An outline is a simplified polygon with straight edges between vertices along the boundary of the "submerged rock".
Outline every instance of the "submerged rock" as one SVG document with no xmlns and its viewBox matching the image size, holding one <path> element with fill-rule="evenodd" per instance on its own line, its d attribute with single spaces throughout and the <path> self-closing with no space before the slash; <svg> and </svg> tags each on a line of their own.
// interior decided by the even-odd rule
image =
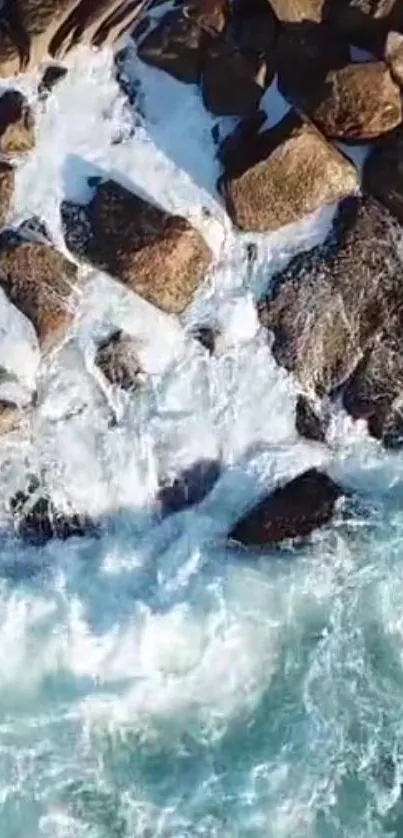
<svg viewBox="0 0 403 838">
<path fill-rule="evenodd" d="M 94 530 L 94 525 L 88 518 L 75 514 L 66 514 L 57 510 L 50 498 L 46 495 L 37 478 L 33 478 L 29 483 L 26 490 L 17 492 L 10 501 L 10 507 L 16 532 L 22 539 L 37 546 L 41 546 L 54 538 L 66 541 L 70 537 L 86 535 Z"/>
<path fill-rule="evenodd" d="M 211 260 L 211 252 L 200 233 L 184 218 L 167 213 L 127 190 L 116 182 L 109 180 L 98 185 L 89 206 L 72 208 L 71 203 L 61 208 L 67 243 L 72 252 L 112 275 L 151 303 L 167 312 L 177 314 L 181 313 L 190 301 L 195 291 L 203 279 Z"/>
<path fill-rule="evenodd" d="M 260 321 L 274 333 L 273 353 L 278 363 L 294 373 L 306 392 L 315 391 L 319 396 L 330 395 L 339 391 L 350 378 L 345 397 L 345 406 L 355 416 L 372 417 L 369 428 L 372 433 L 377 421 L 381 430 L 386 420 L 384 392 L 388 392 L 387 403 L 388 411 L 400 391 L 402 354 L 399 346 L 403 322 L 402 231 L 389 212 L 373 199 L 367 197 L 362 199 L 350 199 L 341 206 L 332 231 L 325 245 L 295 258 L 286 270 L 273 280 L 274 294 L 260 304 Z M 367 357 L 370 352 L 372 372 L 368 372 L 368 362 L 362 367 L 362 359 Z M 389 335 L 387 344 L 383 335 Z M 369 401 L 370 409 L 364 406 Z"/>
<path fill-rule="evenodd" d="M 316 529 L 328 523 L 332 518 L 337 500 L 343 493 L 340 487 L 332 481 L 330 477 L 312 468 L 285 485 L 278 488 L 263 500 L 240 520 L 229 534 L 230 538 L 246 546 L 267 546 L 279 544 L 284 540 L 307 537 Z"/>
<path fill-rule="evenodd" d="M 167 479 L 162 482 L 158 495 L 158 499 L 163 514 L 175 513 L 201 502 L 213 488 L 219 478 L 221 470 L 220 462 L 213 460 L 201 460 L 183 471 L 182 473 L 171 480 Z"/>
<path fill-rule="evenodd" d="M 141 367 L 137 352 L 137 346 L 135 340 L 129 335 L 125 334 L 121 331 L 117 331 L 109 339 L 99 346 L 96 353 L 95 362 L 103 374 L 112 385 L 115 385 L 125 390 L 132 390 L 137 389 L 141 382 Z"/>
<path fill-rule="evenodd" d="M 210 355 L 214 354 L 217 339 L 219 336 L 219 331 L 211 327 L 205 326 L 198 326 L 191 331 L 192 337 L 196 340 L 208 351 Z"/>
<path fill-rule="evenodd" d="M 0 153 L 4 155 L 10 155 L 31 150 L 35 144 L 34 119 L 31 109 L 25 97 L 18 90 L 7 90 L 0 98 Z"/>
<path fill-rule="evenodd" d="M 0 236 L 0 286 L 8 298 L 31 322 L 35 328 L 41 348 L 48 348 L 56 342 L 62 339 L 74 316 L 73 298 L 74 294 L 74 285 L 77 280 L 77 268 L 60 253 L 52 247 L 45 244 L 26 241 L 17 234 L 5 232 Z"/>
<path fill-rule="evenodd" d="M 358 174 L 351 162 L 329 144 L 317 130 L 295 112 L 291 111 L 274 128 L 258 133 L 253 122 L 247 123 L 243 131 L 239 129 L 237 139 L 232 143 L 228 140 L 222 158 L 224 162 L 224 173 L 218 185 L 225 197 L 227 210 L 235 225 L 241 230 L 261 232 L 276 230 L 285 225 L 298 221 L 324 204 L 337 201 L 358 189 Z"/>
</svg>

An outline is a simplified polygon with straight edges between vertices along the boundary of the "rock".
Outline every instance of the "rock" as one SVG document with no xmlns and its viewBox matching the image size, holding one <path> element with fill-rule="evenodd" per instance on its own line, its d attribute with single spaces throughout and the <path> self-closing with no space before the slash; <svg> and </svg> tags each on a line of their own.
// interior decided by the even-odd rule
<svg viewBox="0 0 403 838">
<path fill-rule="evenodd" d="M 77 256 L 83 256 L 95 266 L 108 272 L 151 303 L 170 313 L 180 314 L 191 300 L 193 294 L 202 280 L 210 263 L 211 253 L 201 234 L 183 218 L 169 214 L 130 192 L 116 182 L 109 180 L 98 185 L 92 200 L 86 208 L 80 207 L 73 213 L 71 204 L 61 208 L 68 245 Z"/>
<path fill-rule="evenodd" d="M 196 340 L 207 350 L 210 355 L 214 354 L 216 343 L 217 338 L 219 334 L 218 330 L 207 326 L 200 326 L 192 329 L 192 337 Z"/>
<path fill-rule="evenodd" d="M 115 385 L 125 390 L 133 390 L 137 388 L 141 382 L 140 376 L 142 371 L 138 356 L 136 343 L 130 335 L 125 334 L 121 331 L 117 331 L 109 339 L 99 346 L 96 353 L 95 362 L 103 374 L 112 385 Z"/>
<path fill-rule="evenodd" d="M 389 31 L 403 29 L 403 9 L 401 0 L 329 0 L 325 8 L 327 17 L 340 31 L 349 42 L 367 49 L 377 55 L 381 55 L 385 39 Z"/>
<path fill-rule="evenodd" d="M 325 443 L 326 441 L 326 431 L 325 424 L 321 418 L 316 412 L 310 401 L 300 393 L 297 398 L 296 407 L 296 429 L 300 436 L 310 440 Z"/>
<path fill-rule="evenodd" d="M 279 20 L 284 24 L 294 24 L 303 23 L 308 21 L 318 23 L 322 21 L 325 7 L 329 0 L 270 0 L 270 4 Z"/>
<path fill-rule="evenodd" d="M 273 128 L 254 135 L 252 130 L 244 132 L 238 145 L 227 146 L 224 175 L 218 185 L 225 198 L 228 213 L 237 227 L 245 231 L 266 232 L 297 221 L 326 203 L 332 203 L 357 190 L 358 186 L 358 176 L 354 166 L 339 152 L 327 143 L 317 130 L 294 112 L 290 112 Z"/>
<path fill-rule="evenodd" d="M 13 167 L 7 163 L 0 161 L 0 227 L 3 227 L 8 217 L 14 191 L 15 177 L 15 172 Z"/>
<path fill-rule="evenodd" d="M 401 87 L 403 87 L 403 34 L 396 32 L 390 32 L 387 38 L 385 48 L 385 60 L 390 70 L 393 80 Z"/>
<path fill-rule="evenodd" d="M 346 386 L 343 393 L 343 404 L 347 411 L 356 419 L 365 419 L 368 424 L 368 430 L 376 438 L 382 440 L 387 447 L 396 447 L 397 440 L 403 441 L 403 418 L 401 401 L 403 393 L 403 355 L 400 344 L 400 340 L 395 336 L 381 335 L 367 351 L 355 369 Z"/>
<path fill-rule="evenodd" d="M 142 41 L 138 48 L 138 55 L 146 63 L 165 71 L 182 82 L 197 84 L 201 76 L 203 53 L 206 45 L 210 43 L 213 34 L 223 31 L 226 25 L 228 12 L 228 5 L 227 0 L 204 0 L 204 2 L 192 4 L 184 9 L 178 9 L 168 13 Z"/>
<path fill-rule="evenodd" d="M 316 529 L 330 522 L 338 499 L 342 494 L 341 488 L 334 483 L 331 478 L 315 469 L 311 469 L 300 475 L 284 486 L 278 488 L 238 521 L 228 537 L 246 546 L 254 547 L 276 545 L 285 540 L 306 537 Z"/>
<path fill-rule="evenodd" d="M 80 43 L 88 44 L 114 40 L 121 35 L 123 30 L 128 29 L 136 15 L 139 14 L 144 5 L 144 0 L 128 3 L 124 0 L 99 0 L 94 4 L 92 0 L 18 0 L 18 4 L 13 0 L 5 0 L 2 14 L 0 44 L 0 76 L 5 77 L 24 70 L 35 70 L 44 59 L 50 56 L 63 55 L 70 49 Z"/>
<path fill-rule="evenodd" d="M 399 127 L 392 135 L 384 140 L 382 144 L 374 148 L 365 162 L 363 172 L 363 186 L 364 190 L 378 199 L 394 214 L 399 221 L 403 224 L 403 128 Z"/>
<path fill-rule="evenodd" d="M 351 63 L 340 69 L 329 71 L 324 80 L 307 92 L 304 101 L 304 110 L 322 132 L 329 138 L 362 142 L 375 139 L 389 132 L 402 122 L 402 107 L 400 90 L 392 78 L 387 65 L 380 61 L 370 61 L 356 64 Z"/>
<path fill-rule="evenodd" d="M 10 505 L 17 534 L 26 541 L 37 546 L 42 546 L 53 538 L 64 540 L 76 536 L 84 536 L 93 530 L 93 524 L 88 518 L 74 514 L 66 514 L 58 511 L 41 486 L 37 478 L 32 478 L 26 490 L 17 492 L 11 500 Z"/>
<path fill-rule="evenodd" d="M 36 330 L 39 342 L 42 348 L 48 348 L 63 337 L 73 318 L 73 308 L 72 304 L 73 286 L 77 278 L 77 267 L 66 260 L 64 256 L 53 248 L 44 244 L 26 241 L 16 234 L 5 232 L 0 237 L 0 286 L 10 301 L 29 319 Z"/>
<path fill-rule="evenodd" d="M 354 402 L 370 401 L 368 396 L 351 396 L 358 391 L 357 381 L 370 380 L 372 391 L 371 404 L 380 417 L 381 427 L 385 421 L 383 405 L 379 399 L 379 385 L 374 386 L 375 376 L 364 373 L 360 364 L 370 350 L 376 354 L 371 363 L 377 365 L 377 379 L 389 389 L 388 405 L 392 404 L 396 394 L 389 379 L 395 379 L 395 387 L 400 388 L 398 352 L 394 356 L 388 351 L 380 351 L 386 347 L 382 335 L 388 335 L 394 346 L 399 346 L 403 322 L 402 231 L 388 211 L 370 197 L 346 200 L 341 206 L 332 231 L 324 245 L 293 259 L 287 269 L 272 281 L 273 294 L 260 304 L 260 319 L 274 334 L 272 350 L 278 363 L 294 373 L 306 392 L 316 392 L 318 396 L 331 395 L 340 390 L 352 376 L 344 404 L 356 417 L 364 415 L 364 407 L 353 407 Z"/>
<path fill-rule="evenodd" d="M 68 71 L 66 67 L 56 64 L 52 64 L 47 67 L 44 72 L 38 86 L 38 90 L 39 98 L 43 101 L 47 98 L 49 94 L 58 83 L 60 81 L 67 75 Z"/>
<path fill-rule="evenodd" d="M 219 478 L 221 470 L 220 463 L 215 460 L 201 460 L 185 470 L 178 476 L 171 480 L 165 480 L 162 484 L 158 494 L 158 498 L 163 514 L 172 514 L 199 503 L 207 496 Z"/>
<path fill-rule="evenodd" d="M 202 93 L 205 106 L 210 112 L 217 116 L 247 116 L 256 110 L 262 95 L 273 79 L 274 73 L 264 58 L 251 54 L 242 53 L 224 41 L 217 39 L 204 53 L 202 75 Z"/>
<path fill-rule="evenodd" d="M 279 26 L 268 0 L 238 0 L 234 7 L 233 19 L 231 26 L 231 36 L 237 47 L 243 52 L 264 56 L 266 61 L 273 65 L 274 54 Z"/>
<path fill-rule="evenodd" d="M 278 74 L 278 87 L 283 96 L 293 104 L 303 110 L 308 107 L 320 84 L 329 71 L 344 67 L 350 61 L 350 53 L 348 43 L 338 35 L 333 28 L 326 24 L 309 23 L 302 23 L 297 26 L 283 28 L 278 39 L 276 53 L 276 63 Z"/>
<path fill-rule="evenodd" d="M 4 435 L 21 428 L 23 416 L 22 411 L 18 405 L 4 399 L 0 399 L 0 435 Z"/>
<path fill-rule="evenodd" d="M 31 150 L 35 144 L 34 119 L 30 106 L 24 96 L 18 90 L 8 90 L 0 97 L 0 153 L 3 155 L 11 155 Z"/>
</svg>

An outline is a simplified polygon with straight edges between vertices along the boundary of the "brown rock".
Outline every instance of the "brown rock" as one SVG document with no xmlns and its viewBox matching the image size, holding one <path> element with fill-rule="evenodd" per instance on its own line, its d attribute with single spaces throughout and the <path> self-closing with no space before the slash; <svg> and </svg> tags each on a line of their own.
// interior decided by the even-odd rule
<svg viewBox="0 0 403 838">
<path fill-rule="evenodd" d="M 307 95 L 304 104 L 305 111 L 323 133 L 330 138 L 363 142 L 377 138 L 390 131 L 402 122 L 402 107 L 400 90 L 392 78 L 385 62 L 373 61 L 347 65 L 341 69 L 331 70 L 322 82 Z"/>
<path fill-rule="evenodd" d="M 72 251 L 118 279 L 153 304 L 170 313 L 178 314 L 187 306 L 208 268 L 211 258 L 211 252 L 201 235 L 183 218 L 171 215 L 152 205 L 115 182 L 111 180 L 98 185 L 94 197 L 86 209 L 79 207 L 76 212 L 63 213 L 68 245 Z"/>
<path fill-rule="evenodd" d="M 251 54 L 242 53 L 225 42 L 216 40 L 210 48 L 206 50 L 204 54 L 202 76 L 202 93 L 205 106 L 212 114 L 219 116 L 247 116 L 257 110 L 262 95 L 274 76 L 274 72 L 268 65 L 264 58 Z"/>
<path fill-rule="evenodd" d="M 290 112 L 273 128 L 252 137 L 252 131 L 243 132 L 238 146 L 232 146 L 225 156 L 226 164 L 223 178 L 219 185 L 225 196 L 228 213 L 237 227 L 243 230 L 262 232 L 277 229 L 284 225 L 297 221 L 323 204 L 337 201 L 356 190 L 358 186 L 358 175 L 353 165 L 340 153 L 326 142 L 318 131 L 294 112 Z"/>
<path fill-rule="evenodd" d="M 14 191 L 15 175 L 14 169 L 7 163 L 0 161 L 0 227 L 4 226 L 9 212 Z"/>
<path fill-rule="evenodd" d="M 300 436 L 310 440 L 324 443 L 326 440 L 326 431 L 325 424 L 321 418 L 316 412 L 309 399 L 301 394 L 297 396 L 296 409 L 296 429 Z"/>
<path fill-rule="evenodd" d="M 338 27 L 349 42 L 367 49 L 377 55 L 381 55 L 384 42 L 388 32 L 395 29 L 400 30 L 403 25 L 403 9 L 401 0 L 328 0 L 326 7 L 326 15 L 331 22 Z"/>
<path fill-rule="evenodd" d="M 385 60 L 389 68 L 394 81 L 401 87 L 403 86 L 403 34 L 396 32 L 390 32 L 387 38 L 385 48 Z"/>
<path fill-rule="evenodd" d="M 317 24 L 309 22 L 292 27 L 283 28 L 278 39 L 276 53 L 276 63 L 278 74 L 278 87 L 283 96 L 303 111 L 316 93 L 319 84 L 330 70 L 344 67 L 350 61 L 350 53 L 348 44 L 333 28 L 326 24 Z"/>
<path fill-rule="evenodd" d="M 316 529 L 330 522 L 338 499 L 342 494 L 341 488 L 334 483 L 331 478 L 315 469 L 311 469 L 275 491 L 265 498 L 236 524 L 228 537 L 246 546 L 267 546 L 279 544 L 284 540 L 307 537 Z"/>
<path fill-rule="evenodd" d="M 4 435 L 19 429 L 21 427 L 23 415 L 19 406 L 14 403 L 0 398 L 0 435 Z"/>
<path fill-rule="evenodd" d="M 18 90 L 8 90 L 0 97 L 0 153 L 4 155 L 12 155 L 16 153 L 24 152 L 28 151 L 34 147 L 35 143 L 34 120 L 32 112 L 26 99 Z"/>
<path fill-rule="evenodd" d="M 77 268 L 69 262 L 56 250 L 49 246 L 25 241 L 16 234 L 3 233 L 0 237 L 0 286 L 10 300 L 32 323 L 37 333 L 39 342 L 42 347 L 47 348 L 56 341 L 61 339 L 73 319 L 72 288 L 77 276 Z"/>
<path fill-rule="evenodd" d="M 344 399 L 345 406 L 356 417 L 372 418 L 371 433 L 375 425 L 375 416 L 380 429 L 376 435 L 381 436 L 388 412 L 397 396 L 403 379 L 403 363 L 398 349 L 403 325 L 402 231 L 389 212 L 377 202 L 368 197 L 363 199 L 350 199 L 341 206 L 331 234 L 323 246 L 295 258 L 284 272 L 273 280 L 274 295 L 261 303 L 260 310 L 261 322 L 274 332 L 273 353 L 278 363 L 294 373 L 307 392 L 314 391 L 320 396 L 337 393 L 350 378 Z M 371 360 L 370 373 L 367 359 L 368 353 Z"/>
<path fill-rule="evenodd" d="M 201 75 L 203 53 L 206 46 L 210 43 L 212 38 L 224 29 L 227 21 L 228 9 L 227 0 L 205 0 L 205 2 L 190 5 L 184 9 L 175 10 L 167 14 L 153 30 L 144 39 L 138 47 L 138 55 L 145 62 L 160 69 L 165 71 L 179 80 L 188 83 L 198 83 Z"/>
<path fill-rule="evenodd" d="M 119 331 L 112 335 L 107 341 L 100 345 L 96 353 L 95 362 L 103 374 L 112 385 L 116 385 L 125 390 L 134 390 L 139 386 L 141 373 L 142 371 L 137 352 L 136 343 L 132 337 Z"/>
<path fill-rule="evenodd" d="M 403 130 L 401 126 L 378 147 L 371 152 L 364 165 L 363 176 L 363 189 L 378 199 L 403 223 Z"/>
<path fill-rule="evenodd" d="M 322 21 L 327 0 L 270 0 L 270 3 L 278 19 L 285 24 L 295 24 L 309 21 L 318 23 Z"/>
</svg>

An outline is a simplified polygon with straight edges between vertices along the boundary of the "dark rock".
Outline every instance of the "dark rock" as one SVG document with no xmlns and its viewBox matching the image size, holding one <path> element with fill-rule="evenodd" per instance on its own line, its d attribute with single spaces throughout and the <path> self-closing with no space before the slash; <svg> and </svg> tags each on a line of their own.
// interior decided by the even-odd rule
<svg viewBox="0 0 403 838">
<path fill-rule="evenodd" d="M 209 493 L 219 478 L 221 469 L 220 463 L 214 460 L 201 460 L 185 470 L 171 481 L 167 480 L 163 482 L 158 494 L 158 500 L 161 505 L 163 514 L 175 513 L 201 502 Z"/>
<path fill-rule="evenodd" d="M 259 141 L 257 136 L 267 117 L 264 110 L 259 110 L 251 115 L 239 121 L 233 132 L 224 139 L 219 146 L 217 156 L 224 168 L 231 172 L 242 171 L 244 166 L 248 147 L 254 148 Z"/>
<path fill-rule="evenodd" d="M 379 146 L 374 148 L 365 162 L 363 172 L 363 186 L 364 190 L 378 199 L 403 223 L 403 130 L 401 126 L 389 137 L 384 140 Z"/>
<path fill-rule="evenodd" d="M 278 488 L 243 517 L 235 526 L 228 537 L 246 546 L 267 546 L 279 544 L 284 540 L 307 537 L 316 529 L 330 522 L 338 499 L 342 494 L 341 488 L 334 483 L 331 478 L 315 469 L 311 469 L 295 478 L 284 486 Z"/>
<path fill-rule="evenodd" d="M 245 129 L 238 144 L 227 142 L 223 154 L 225 164 L 224 175 L 218 185 L 225 197 L 227 210 L 235 225 L 241 230 L 261 232 L 278 229 L 284 225 L 298 221 L 324 204 L 335 202 L 358 189 L 358 177 L 355 167 L 339 152 L 327 143 L 317 130 L 294 112 L 290 112 L 275 127 L 254 135 L 251 124 Z"/>
<path fill-rule="evenodd" d="M 403 8 L 401 0 L 328 0 L 325 7 L 327 17 L 340 31 L 348 41 L 372 52 L 377 55 L 381 54 L 385 39 L 389 31 L 403 29 Z"/>
<path fill-rule="evenodd" d="M 135 341 L 131 336 L 118 331 L 102 344 L 98 348 L 96 353 L 95 362 L 103 374 L 112 385 L 115 385 L 125 390 L 132 390 L 137 389 L 140 383 L 141 367 L 137 352 L 137 346 Z"/>
<path fill-rule="evenodd" d="M 241 52 L 223 40 L 216 39 L 209 48 L 205 50 L 203 59 L 202 82 L 202 93 L 205 106 L 213 115 L 224 116 L 247 116 L 256 110 L 262 95 L 274 76 L 273 70 L 264 58 L 258 55 Z"/>
<path fill-rule="evenodd" d="M 343 403 L 348 412 L 356 419 L 365 419 L 368 424 L 368 430 L 375 437 L 382 440 L 388 447 L 395 447 L 397 439 L 402 436 L 403 426 L 403 418 L 398 406 L 403 394 L 403 355 L 399 340 L 394 337 L 381 335 L 367 351 L 362 358 L 348 381 L 343 393 Z"/>
<path fill-rule="evenodd" d="M 145 62 L 160 69 L 165 71 L 177 79 L 186 83 L 198 83 L 201 74 L 203 54 L 207 44 L 225 28 L 228 14 L 228 0 L 205 0 L 203 2 L 169 12 L 142 41 L 138 48 L 138 55 Z"/>
<path fill-rule="evenodd" d="M 260 319 L 274 334 L 273 353 L 278 363 L 294 373 L 306 392 L 315 391 L 320 396 L 338 391 L 350 379 L 344 395 L 344 405 L 354 416 L 366 418 L 370 423 L 370 431 L 380 438 L 402 382 L 399 348 L 401 331 L 403 326 L 402 231 L 389 212 L 376 201 L 368 197 L 344 202 L 334 223 L 333 231 L 324 245 L 295 258 L 284 272 L 273 280 L 273 296 L 260 304 Z"/>
<path fill-rule="evenodd" d="M 400 90 L 392 78 L 387 65 L 381 61 L 370 61 L 355 64 L 351 63 L 340 69 L 330 70 L 323 81 L 312 87 L 310 92 L 306 91 L 303 107 L 305 111 L 326 137 L 361 142 L 375 139 L 389 132 L 402 122 L 402 106 Z"/>
<path fill-rule="evenodd" d="M 209 266 L 211 253 L 201 234 L 190 225 L 184 218 L 167 213 L 130 192 L 116 182 L 109 180 L 99 185 L 90 204 L 85 208 L 67 204 L 62 207 L 62 215 L 68 247 L 78 256 L 86 259 L 97 267 L 108 272 L 151 303 L 167 312 L 178 314 L 187 306 Z"/>
<path fill-rule="evenodd" d="M 46 68 L 40 81 L 38 87 L 38 94 L 41 101 L 45 100 L 56 85 L 60 81 L 67 75 L 68 71 L 66 67 L 56 64 L 52 64 Z"/>
<path fill-rule="evenodd" d="M 219 333 L 216 329 L 206 326 L 195 327 L 192 331 L 192 337 L 196 340 L 208 351 L 210 355 L 214 354 L 216 342 Z"/>
<path fill-rule="evenodd" d="M 296 409 L 296 429 L 300 436 L 310 440 L 323 443 L 326 442 L 326 429 L 325 424 L 321 418 L 316 412 L 310 401 L 300 393 L 297 398 Z"/>
<path fill-rule="evenodd" d="M 242 0 L 234 5 L 234 10 L 232 24 L 230 29 L 232 38 L 236 45 L 241 51 L 264 56 L 266 61 L 273 65 L 274 52 L 279 28 L 277 21 L 268 0 Z"/>
<path fill-rule="evenodd" d="M 10 155 L 31 150 L 35 144 L 34 120 L 32 111 L 25 97 L 18 90 L 8 90 L 0 97 L 0 153 L 4 155 Z"/>
<path fill-rule="evenodd" d="M 77 268 L 60 253 L 52 247 L 45 244 L 26 241 L 17 234 L 5 232 L 0 236 L 0 286 L 8 298 L 32 323 L 36 331 L 41 347 L 46 348 L 63 337 L 74 316 L 73 304 L 74 286 L 77 280 Z"/>
<path fill-rule="evenodd" d="M 317 96 L 317 89 L 329 71 L 344 67 L 350 61 L 350 53 L 348 44 L 336 31 L 326 24 L 302 23 L 293 27 L 283 28 L 278 39 L 276 53 L 276 63 L 278 74 L 278 87 L 283 96 L 296 106 L 304 110 L 312 103 L 312 98 Z"/>
<path fill-rule="evenodd" d="M 74 514 L 68 515 L 57 510 L 50 498 L 46 495 L 37 478 L 32 478 L 28 485 L 26 490 L 17 492 L 10 502 L 10 507 L 13 517 L 16 532 L 22 539 L 37 546 L 42 546 L 53 538 L 64 540 L 76 536 L 84 536 L 93 530 L 93 524 L 88 518 Z"/>
</svg>

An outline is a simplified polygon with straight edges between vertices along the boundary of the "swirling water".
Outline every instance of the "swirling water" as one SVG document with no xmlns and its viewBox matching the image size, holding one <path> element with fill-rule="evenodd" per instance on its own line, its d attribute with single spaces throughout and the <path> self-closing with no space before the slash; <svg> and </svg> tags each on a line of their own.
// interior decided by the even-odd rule
<svg viewBox="0 0 403 838">
<path fill-rule="evenodd" d="M 0 833 L 3 838 L 292 838 L 370 838 L 403 835 L 403 511 L 403 462 L 401 454 L 389 455 L 335 407 L 328 448 L 301 441 L 294 430 L 295 388 L 292 378 L 276 367 L 256 318 L 254 299 L 293 251 L 323 239 L 334 211 L 330 208 L 275 236 L 240 237 L 233 232 L 215 191 L 217 171 L 210 122 L 196 91 L 139 64 L 130 50 L 123 71 L 140 85 L 134 109 L 118 89 L 112 54 L 81 52 L 74 58 L 70 72 L 45 104 L 36 101 L 36 79 L 19 79 L 37 114 L 37 146 L 25 161 L 19 161 L 12 224 L 38 214 L 62 248 L 58 205 L 63 198 L 86 198 L 88 175 L 105 172 L 171 210 L 185 214 L 202 230 L 214 252 L 214 267 L 193 304 L 179 321 L 161 314 L 105 276 L 82 267 L 83 281 L 74 324 L 62 348 L 40 360 L 30 325 L 2 298 L 0 302 L 0 363 L 15 372 L 22 393 L 37 385 L 40 400 L 35 421 L 23 441 L 11 438 L 1 442 L 2 549 L 0 559 Z M 358 506 L 300 549 L 262 555 L 240 553 L 225 543 L 225 534 L 247 503 L 280 480 L 294 475 L 310 465 L 321 465 L 361 497 Z M 6 502 L 31 472 L 41 473 L 53 498 L 102 520 L 98 534 L 40 548 L 24 546 L 10 533 Z M 95 342 L 114 327 L 125 328 L 137 337 L 148 383 L 134 396 L 104 390 L 93 365 Z M 155 501 L 159 475 L 171 475 L 204 458 L 222 461 L 222 475 L 210 494 L 197 506 L 161 521 Z M 217 357 L 210 357 L 189 335 L 195 322 L 217 322 L 222 330 Z M 269 118 L 284 106 L 271 91 Z M 246 256 L 247 243 L 254 242 L 257 257 L 251 265 Z M 111 409 L 119 419 L 111 426 Z"/>
</svg>

